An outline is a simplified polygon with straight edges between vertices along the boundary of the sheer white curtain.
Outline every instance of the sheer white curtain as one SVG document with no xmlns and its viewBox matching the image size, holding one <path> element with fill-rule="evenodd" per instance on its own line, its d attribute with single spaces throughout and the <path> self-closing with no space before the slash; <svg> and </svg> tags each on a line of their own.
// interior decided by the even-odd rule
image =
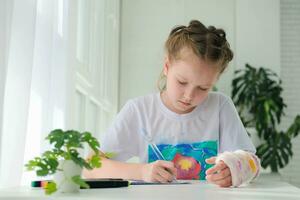
<svg viewBox="0 0 300 200">
<path fill-rule="evenodd" d="M 8 2 L 4 0 L 0 0 L 0 143 L 1 141 L 2 121 L 3 105 L 3 101 L 5 80 L 6 70 L 7 54 L 7 50 L 6 46 L 7 46 L 8 35 L 9 35 L 7 27 L 8 21 L 10 17 L 9 16 L 11 4 Z M 0 151 L 1 153 L 1 149 L 0 147 Z"/>
<path fill-rule="evenodd" d="M 66 120 L 69 107 L 68 103 L 69 92 L 70 94 L 73 70 L 68 63 L 68 1 L 66 0 L 17 0 L 11 1 L 0 0 L 1 16 L 5 16 L 0 24 L 2 35 L 6 36 L 0 44 L 0 47 L 4 47 L 1 64 L 0 99 L 0 126 L 1 130 L 0 135 L 0 186 L 16 186 L 22 184 L 27 184 L 33 174 L 25 172 L 24 164 L 30 159 L 39 154 L 47 148 L 47 144 L 44 143 L 44 138 L 48 132 L 54 128 L 66 128 L 67 124 Z M 12 9 L 1 9 L 4 7 Z"/>
</svg>

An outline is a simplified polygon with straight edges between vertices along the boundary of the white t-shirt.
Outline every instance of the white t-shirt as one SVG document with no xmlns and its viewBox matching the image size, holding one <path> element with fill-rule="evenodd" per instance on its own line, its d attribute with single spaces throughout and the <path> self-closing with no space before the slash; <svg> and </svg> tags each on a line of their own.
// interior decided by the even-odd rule
<svg viewBox="0 0 300 200">
<path fill-rule="evenodd" d="M 139 157 L 141 162 L 145 163 L 154 161 L 160 158 L 155 149 L 157 147 L 165 160 L 169 160 L 174 162 L 180 164 L 183 169 L 189 169 L 192 165 L 194 171 L 191 176 L 186 175 L 182 175 L 184 179 L 196 179 L 205 177 L 205 170 L 210 167 L 204 160 L 209 157 L 215 156 L 219 153 L 226 151 L 234 151 L 239 149 L 249 151 L 255 153 L 255 149 L 240 119 L 231 99 L 223 94 L 218 92 L 210 92 L 207 98 L 191 112 L 186 114 L 177 114 L 167 108 L 162 101 L 159 93 L 155 93 L 129 100 L 124 106 L 117 116 L 113 124 L 101 140 L 101 150 L 104 152 L 112 152 L 116 153 L 115 160 L 125 161 L 135 156 Z"/>
</svg>

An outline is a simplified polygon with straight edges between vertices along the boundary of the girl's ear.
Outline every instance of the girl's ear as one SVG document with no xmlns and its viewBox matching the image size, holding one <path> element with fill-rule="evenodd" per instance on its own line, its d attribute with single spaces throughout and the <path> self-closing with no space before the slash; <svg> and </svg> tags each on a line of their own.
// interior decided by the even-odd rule
<svg viewBox="0 0 300 200">
<path fill-rule="evenodd" d="M 164 65 L 163 69 L 163 73 L 166 77 L 167 76 L 170 65 L 170 62 L 168 56 L 165 56 Z"/>
</svg>

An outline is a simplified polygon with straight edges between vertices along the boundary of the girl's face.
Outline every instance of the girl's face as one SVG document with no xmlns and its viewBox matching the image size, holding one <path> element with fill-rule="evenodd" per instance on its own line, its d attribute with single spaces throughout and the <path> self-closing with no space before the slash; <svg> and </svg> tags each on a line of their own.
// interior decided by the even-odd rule
<svg viewBox="0 0 300 200">
<path fill-rule="evenodd" d="M 217 80 L 219 75 L 219 68 L 214 64 L 207 62 L 195 55 L 192 51 L 184 48 L 181 52 L 181 58 L 177 60 L 170 61 L 167 57 L 165 61 L 163 72 L 167 79 L 166 86 L 166 90 L 162 94 L 162 99 L 165 105 L 171 110 L 179 114 L 190 113 L 195 107 L 203 102 L 207 96 L 209 91 L 213 87 Z"/>
</svg>

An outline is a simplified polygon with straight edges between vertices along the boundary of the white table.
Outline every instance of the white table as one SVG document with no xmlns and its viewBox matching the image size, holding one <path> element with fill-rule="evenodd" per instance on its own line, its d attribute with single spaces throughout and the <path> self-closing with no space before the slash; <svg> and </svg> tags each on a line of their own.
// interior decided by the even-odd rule
<svg viewBox="0 0 300 200">
<path fill-rule="evenodd" d="M 152 199 L 156 200 L 161 199 L 175 200 L 173 199 L 188 200 L 192 199 L 209 200 L 251 200 L 272 200 L 300 200 L 300 189 L 284 182 L 280 181 L 280 178 L 275 178 L 271 176 L 263 175 L 254 182 L 246 187 L 234 188 L 223 188 L 204 182 L 193 182 L 193 184 L 171 185 L 133 185 L 126 188 L 99 189 L 81 190 L 80 193 L 74 194 L 55 194 L 47 197 L 41 189 L 31 189 L 30 187 L 8 188 L 0 189 L 0 199 L 8 199 L 12 200 L 23 199 L 39 200 L 44 199 L 55 199 L 70 200 L 83 199 L 81 200 L 90 199 L 100 200 L 105 199 L 109 200 L 126 199 Z"/>
</svg>

